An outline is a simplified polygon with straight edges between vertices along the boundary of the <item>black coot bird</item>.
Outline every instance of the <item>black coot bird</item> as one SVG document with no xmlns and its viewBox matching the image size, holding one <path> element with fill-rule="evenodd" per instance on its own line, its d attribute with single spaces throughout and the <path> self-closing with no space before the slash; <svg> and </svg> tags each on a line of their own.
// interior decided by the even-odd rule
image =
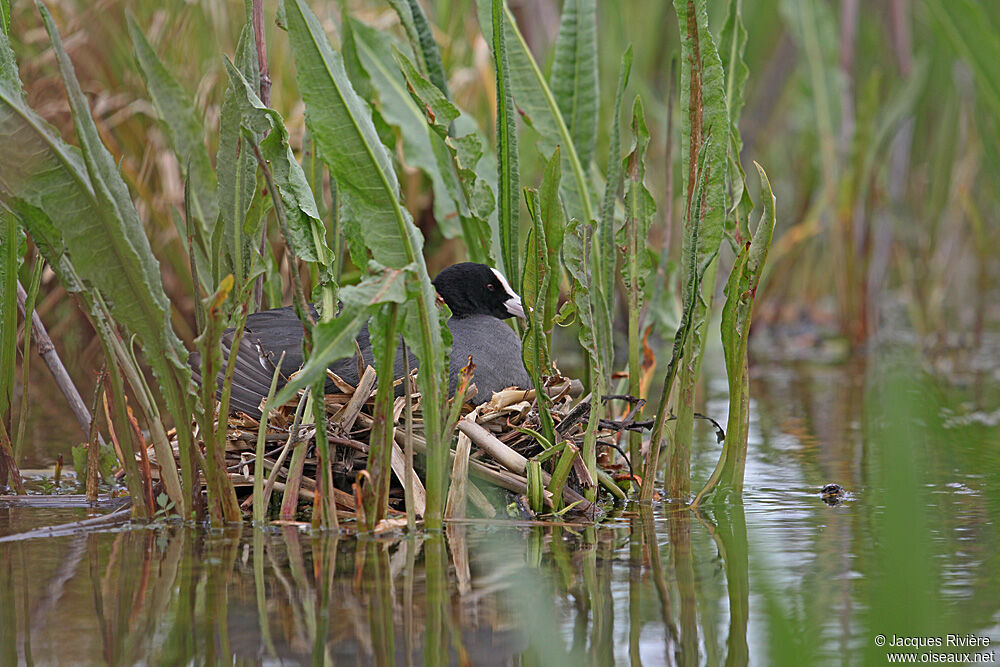
<svg viewBox="0 0 1000 667">
<path fill-rule="evenodd" d="M 493 393 L 510 386 L 528 387 L 530 380 L 522 362 L 520 338 L 503 320 L 512 316 L 525 317 L 521 301 L 501 272 L 486 265 L 466 262 L 444 268 L 433 281 L 434 287 L 453 313 L 448 323 L 452 336 L 449 376 L 449 392 L 455 392 L 459 375 L 471 355 L 475 368 L 473 379 L 478 391 L 473 402 L 478 404 L 490 399 Z M 230 398 L 230 410 L 260 417 L 260 403 L 268 394 L 276 363 L 285 352 L 278 388 L 284 385 L 288 376 L 301 367 L 303 328 L 290 306 L 254 313 L 247 318 L 244 334 L 238 347 Z M 330 365 L 330 370 L 355 387 L 359 381 L 356 356 L 339 360 Z M 356 339 L 366 365 L 375 365 L 366 325 Z M 230 354 L 234 331 L 229 328 L 222 335 L 223 370 Z M 193 352 L 188 358 L 197 382 L 201 383 L 199 353 Z M 397 378 L 406 374 L 401 345 L 395 359 L 395 374 Z M 218 394 L 222 394 L 223 374 L 221 370 L 217 377 Z M 334 391 L 335 385 L 328 378 L 325 390 Z M 417 367 L 416 359 L 410 350 L 410 366 Z"/>
</svg>

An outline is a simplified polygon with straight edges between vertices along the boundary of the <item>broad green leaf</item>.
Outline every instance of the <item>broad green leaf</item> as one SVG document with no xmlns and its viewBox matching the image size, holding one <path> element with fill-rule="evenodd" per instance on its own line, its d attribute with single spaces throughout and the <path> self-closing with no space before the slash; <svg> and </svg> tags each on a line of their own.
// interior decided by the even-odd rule
<svg viewBox="0 0 1000 667">
<path fill-rule="evenodd" d="M 455 201 L 461 187 L 454 172 L 450 167 L 443 169 L 438 160 L 438 152 L 446 156 L 447 151 L 443 144 L 435 149 L 434 143 L 441 144 L 442 138 L 428 130 L 423 110 L 417 105 L 407 90 L 406 81 L 396 65 L 392 52 L 395 47 L 391 35 L 349 18 L 360 61 L 369 75 L 373 89 L 381 104 L 380 113 L 389 124 L 398 128 L 402 137 L 403 156 L 406 163 L 423 171 L 431 181 L 434 194 L 433 201 L 435 217 L 445 236 L 451 238 L 461 233 Z"/>
<path fill-rule="evenodd" d="M 401 267 L 413 261 L 407 254 L 407 245 L 419 252 L 423 242 L 399 201 L 399 187 L 389 154 L 379 139 L 371 120 L 371 113 L 366 102 L 357 96 L 346 74 L 341 56 L 331 48 L 318 21 L 304 0 L 286 0 L 285 6 L 289 32 L 297 69 L 297 76 L 306 106 L 306 120 L 314 139 L 338 184 L 338 191 L 348 204 L 353 216 L 362 221 L 360 231 L 375 260 L 384 266 Z M 399 241 L 403 229 L 407 230 L 409 243 Z"/>
<path fill-rule="evenodd" d="M 588 296 L 595 288 L 592 266 L 593 225 L 582 223 L 574 219 L 569 222 L 566 228 L 562 250 L 562 258 L 564 266 L 570 278 L 571 296 L 579 323 L 579 340 L 584 352 L 590 356 L 592 363 L 596 365 L 600 359 L 595 341 L 595 301 Z"/>
<path fill-rule="evenodd" d="M 629 394 L 638 398 L 641 394 L 641 384 L 642 368 L 640 364 L 640 347 L 642 335 L 640 329 L 640 314 L 645 300 L 646 282 L 652 275 L 654 268 L 652 254 L 647 248 L 647 239 L 655 207 L 653 199 L 644 184 L 646 150 L 650 139 L 640 99 L 636 97 L 633 105 L 632 124 L 632 147 L 622 164 L 626 179 L 624 224 L 618 235 L 617 241 L 623 252 L 621 273 L 626 297 L 628 320 L 628 348 Z M 632 460 L 640 461 L 641 433 L 629 433 L 630 453 Z"/>
<path fill-rule="evenodd" d="M 654 257 L 647 247 L 647 239 L 656 206 L 654 199 L 644 185 L 646 152 L 650 140 L 650 136 L 640 98 L 636 97 L 633 105 L 632 126 L 633 141 L 631 149 L 625 157 L 622 165 L 626 180 L 625 193 L 625 222 L 617 237 L 617 243 L 626 250 L 621 273 L 624 285 L 629 294 L 634 294 L 637 306 L 641 308 L 645 295 L 646 283 L 655 268 Z"/>
<path fill-rule="evenodd" d="M 725 288 L 726 300 L 722 313 L 721 332 L 729 389 L 729 407 L 725 441 L 718 463 L 701 491 L 697 494 L 694 503 L 698 503 L 718 486 L 740 492 L 743 486 L 749 427 L 749 393 L 747 349 L 755 297 L 772 238 L 775 222 L 775 199 L 765 172 L 761 166 L 755 163 L 761 180 L 761 196 L 763 211 L 751 241 L 747 242 L 738 254 Z"/>
<path fill-rule="evenodd" d="M 197 113 L 188 95 L 161 62 L 147 40 L 131 12 L 126 12 L 127 26 L 132 42 L 134 55 L 152 102 L 165 129 L 170 144 L 177 156 L 182 175 L 190 184 L 190 196 L 191 208 L 199 226 L 199 242 L 205 247 L 203 240 L 209 238 L 209 226 L 215 224 L 218 213 L 218 183 L 204 141 L 204 129 Z"/>
<path fill-rule="evenodd" d="M 10 94 L 23 97 L 23 91 L 21 82 L 19 76 L 18 67 L 9 43 L 9 37 L 6 29 L 0 29 L 0 84 L 10 91 Z M 0 2 L 5 2 L 8 0 L 0 0 Z"/>
<path fill-rule="evenodd" d="M 219 220 L 212 232 L 213 261 L 215 285 L 228 273 L 233 273 L 237 286 L 244 283 L 249 272 L 255 243 L 242 229 L 255 194 L 257 163 L 251 152 L 241 145 L 241 126 L 242 116 L 238 90 L 230 79 L 220 114 L 220 140 L 217 158 Z M 257 81 L 259 77 L 252 26 L 248 23 L 243 27 L 236 51 L 236 65 L 246 81 Z"/>
<path fill-rule="evenodd" d="M 598 53 L 596 15 L 596 0 L 566 0 L 563 7 L 550 80 L 550 85 L 562 116 L 572 137 L 579 160 L 582 165 L 590 165 L 597 137 L 599 87 L 598 76 Z"/>
<path fill-rule="evenodd" d="M 741 16 L 742 0 L 730 0 L 725 24 L 720 35 L 719 55 L 726 77 L 726 98 L 729 117 L 737 139 L 736 144 L 737 148 L 742 149 L 742 142 L 737 125 L 741 110 L 744 104 L 743 91 L 749 74 L 749 70 L 743 58 L 748 35 Z"/>
<path fill-rule="evenodd" d="M 519 229 L 518 220 L 520 205 L 518 196 L 520 192 L 516 119 L 514 113 L 506 38 L 504 32 L 504 0 L 492 0 L 492 47 L 496 77 L 496 92 L 497 108 L 496 117 L 498 173 L 497 208 L 501 247 L 501 258 L 505 275 L 510 277 L 514 290 L 518 292 L 521 274 L 518 256 L 519 252 Z"/>
<path fill-rule="evenodd" d="M 344 63 L 345 70 L 356 92 L 361 99 L 370 100 L 374 98 L 375 94 L 369 73 L 361 61 L 355 33 L 355 25 L 358 23 L 351 18 L 349 9 L 345 3 L 341 8 L 341 52 Z M 377 110 L 373 109 L 373 114 L 377 114 Z"/>
<path fill-rule="evenodd" d="M 540 136 L 539 149 L 543 155 L 550 155 L 557 146 L 561 147 L 563 166 L 562 193 L 569 217 L 587 221 L 596 219 L 593 194 L 587 176 L 588 165 L 580 160 L 571 134 L 554 95 L 539 66 L 535 60 L 508 7 L 504 6 L 504 38 L 507 49 L 509 65 L 508 72 L 513 96 L 522 117 L 526 122 L 537 130 Z M 493 29 L 492 0 L 477 0 L 478 13 L 482 32 L 488 42 L 492 42 Z"/>
<path fill-rule="evenodd" d="M 541 215 L 541 203 L 538 191 L 532 188 L 524 188 L 525 202 L 532 224 L 526 240 L 525 261 L 520 294 L 526 315 L 527 325 L 522 336 L 522 356 L 526 367 L 533 380 L 548 368 L 548 348 L 544 335 L 544 321 L 545 301 L 550 280 L 547 252 L 547 242 L 544 225 Z"/>
<path fill-rule="evenodd" d="M 726 213 L 725 181 L 728 164 L 729 128 L 728 108 L 725 96 L 725 78 L 720 59 L 708 27 L 707 0 L 675 0 L 682 45 L 680 90 L 682 199 L 687 215 L 685 227 L 691 224 L 690 216 L 701 216 L 700 248 L 697 260 L 699 265 L 705 266 L 707 257 L 713 256 L 721 241 Z M 698 155 L 703 145 L 707 145 L 705 150 L 706 190 L 703 205 L 700 210 L 691 207 L 697 180 Z M 692 100 L 692 67 L 698 67 L 699 96 Z M 690 271 L 682 264 L 681 275 L 689 275 Z M 700 62 L 692 61 L 696 53 L 701 54 Z M 689 244 L 688 234 L 684 234 L 684 243 Z M 685 262 L 690 253 L 682 251 Z"/>
<path fill-rule="evenodd" d="M 729 167 L 730 125 L 725 94 L 725 78 L 718 52 L 708 26 L 707 0 L 675 0 L 674 4 L 681 32 L 681 127 L 682 201 L 685 209 L 681 272 L 688 288 L 691 276 L 702 275 L 695 293 L 684 293 L 685 310 L 689 313 L 690 335 L 685 338 L 684 362 L 679 372 L 679 395 L 675 436 L 672 443 L 676 448 L 668 461 L 667 494 L 672 497 L 686 497 L 690 486 L 690 454 L 693 437 L 695 391 L 700 371 L 714 290 L 717 267 L 716 259 L 724 232 L 727 215 L 727 184 Z"/>
<path fill-rule="evenodd" d="M 544 169 L 540 191 L 540 214 L 544 230 L 549 279 L 547 292 L 542 302 L 543 310 L 543 329 L 548 343 L 551 347 L 551 336 L 557 314 L 562 272 L 559 254 L 563 245 L 566 226 L 566 213 L 560 196 L 561 164 L 560 150 L 558 148 Z"/>
</svg>

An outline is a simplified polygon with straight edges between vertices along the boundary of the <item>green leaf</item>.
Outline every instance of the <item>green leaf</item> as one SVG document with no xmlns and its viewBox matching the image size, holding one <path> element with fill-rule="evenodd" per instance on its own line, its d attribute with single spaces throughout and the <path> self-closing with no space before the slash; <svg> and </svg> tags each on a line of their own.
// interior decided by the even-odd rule
<svg viewBox="0 0 1000 667">
<path fill-rule="evenodd" d="M 572 138 L 581 166 L 590 165 L 597 137 L 599 87 L 598 74 L 598 53 L 596 15 L 596 0 L 566 0 L 563 7 L 550 80 L 551 89 Z"/>
<path fill-rule="evenodd" d="M 295 158 L 289 145 L 288 134 L 280 114 L 264 106 L 251 86 L 234 65 L 227 58 L 225 62 L 230 81 L 230 89 L 241 113 L 243 126 L 250 134 L 245 143 L 249 143 L 257 136 L 267 137 L 259 144 L 262 155 L 269 164 L 276 188 L 281 198 L 290 234 L 288 241 L 292 243 L 295 254 L 301 259 L 319 264 L 321 271 L 321 280 L 325 283 L 330 283 L 331 253 L 325 241 L 325 228 L 321 220 L 311 187 L 301 166 Z"/>
<path fill-rule="evenodd" d="M 231 78 L 220 113 L 220 137 L 217 155 L 219 221 L 212 233 L 214 284 L 218 283 L 225 274 L 232 273 L 237 285 L 243 285 L 249 272 L 255 243 L 242 229 L 255 194 L 257 164 L 252 152 L 241 146 L 241 132 L 242 116 L 239 91 Z M 259 77 L 252 26 L 248 22 L 242 29 L 236 52 L 236 65 L 245 80 L 257 81 Z"/>
<path fill-rule="evenodd" d="M 4 93 L 23 101 L 24 95 L 22 85 L 19 76 L 18 67 L 9 43 L 9 38 L 6 30 L 0 30 L 0 84 L 6 92 Z"/>
<path fill-rule="evenodd" d="M 650 141 L 650 137 L 640 97 L 636 97 L 633 104 L 632 129 L 633 139 L 631 149 L 625 157 L 622 166 L 626 178 L 625 197 L 625 222 L 617 237 L 617 243 L 625 249 L 625 258 L 622 265 L 622 280 L 627 291 L 635 296 L 636 306 L 641 308 L 645 296 L 646 284 L 655 268 L 653 258 L 647 250 L 647 239 L 656 206 L 654 199 L 644 184 L 646 152 Z"/>
<path fill-rule="evenodd" d="M 447 351 L 450 345 L 442 317 L 445 310 L 436 308 L 436 293 L 430 281 L 422 253 L 423 238 L 399 200 L 399 187 L 389 156 L 377 136 L 367 104 L 357 96 L 347 77 L 341 57 L 330 46 L 317 19 L 304 0 L 285 0 L 286 19 L 297 70 L 297 80 L 306 105 L 306 122 L 338 186 L 338 190 L 374 260 L 383 266 L 400 269 L 414 264 L 414 278 L 408 282 L 408 300 L 403 310 L 402 329 L 405 339 L 411 343 L 422 370 L 418 377 L 424 408 L 426 438 L 429 445 L 426 520 L 430 529 L 439 529 L 446 483 L 447 447 L 439 438 L 442 431 L 441 390 L 447 386 Z"/>
<path fill-rule="evenodd" d="M 6 35 L 9 34 L 10 20 L 11 16 L 9 0 L 0 0 L 0 31 Z"/>
<path fill-rule="evenodd" d="M 445 97 L 441 91 L 418 71 L 412 61 L 396 49 L 393 54 L 407 82 L 407 88 L 417 105 L 423 110 L 427 124 L 440 141 L 431 141 L 442 174 L 457 173 L 457 184 L 460 189 L 452 193 L 462 228 L 462 238 L 468 250 L 470 261 L 495 265 L 489 223 L 490 216 L 495 210 L 495 197 L 489 184 L 475 171 L 487 161 L 483 159 L 485 141 L 475 126 L 475 122 Z M 452 135 L 463 126 L 469 126 L 467 132 L 458 136 Z M 451 191 L 452 178 L 444 178 Z"/>
<path fill-rule="evenodd" d="M 738 139 L 739 135 L 737 124 L 744 103 L 743 92 L 749 74 L 749 70 L 743 58 L 748 37 L 741 15 L 742 0 L 730 0 L 726 21 L 720 35 L 720 43 L 719 52 L 721 63 L 726 74 L 726 85 L 725 92 L 729 117 L 737 138 L 737 147 L 742 150 L 742 141 Z"/>
<path fill-rule="evenodd" d="M 532 54 L 508 7 L 504 6 L 504 37 L 508 55 L 508 73 L 513 96 L 522 118 L 540 134 L 539 149 L 543 155 L 550 155 L 558 145 L 562 150 L 563 166 L 562 193 L 569 217 L 587 221 L 595 219 L 593 197 L 586 174 L 588 165 L 580 160 L 571 134 L 554 95 Z M 493 24 L 491 0 L 477 0 L 478 14 L 482 31 L 488 42 L 492 42 Z"/>
<path fill-rule="evenodd" d="M 729 407 L 726 434 L 721 455 L 713 472 L 692 503 L 696 505 L 717 487 L 742 492 L 749 431 L 749 391 L 747 351 L 754 301 L 772 238 L 775 221 L 775 199 L 768 179 L 762 167 L 755 162 L 761 182 L 762 214 L 751 241 L 747 242 L 738 254 L 725 288 L 726 300 L 722 313 L 721 332 L 729 389 Z"/>
<path fill-rule="evenodd" d="M 542 324 L 548 343 L 551 346 L 551 336 L 557 314 L 562 274 L 559 254 L 563 245 L 566 225 L 566 213 L 560 195 L 561 167 L 561 152 L 558 148 L 544 168 L 540 192 L 540 215 L 544 230 L 548 281 L 548 289 L 541 303 L 543 310 Z"/>
<path fill-rule="evenodd" d="M 402 138 L 403 156 L 406 163 L 423 171 L 431 180 L 434 194 L 433 201 L 435 218 L 446 237 L 451 238 L 461 233 L 455 201 L 461 187 L 455 174 L 448 164 L 443 170 L 438 160 L 438 151 L 447 157 L 447 150 L 442 143 L 442 138 L 428 129 L 423 111 L 407 91 L 406 81 L 393 59 L 393 38 L 386 32 L 377 30 L 355 20 L 349 19 L 355 41 L 357 52 L 381 104 L 380 111 L 386 122 L 399 129 Z M 436 150 L 432 143 L 440 144 Z"/>
<path fill-rule="evenodd" d="M 640 99 L 636 97 L 633 105 L 632 124 L 633 145 L 622 163 L 626 179 L 625 198 L 625 218 L 623 227 L 619 232 L 617 241 L 622 250 L 622 279 L 626 297 L 628 321 L 628 350 L 629 394 L 640 398 L 642 369 L 640 358 L 640 349 L 642 334 L 640 327 L 640 316 L 645 299 L 646 284 L 653 274 L 655 264 L 647 247 L 647 239 L 656 204 L 644 184 L 646 150 L 650 139 Z M 629 433 L 630 459 L 637 461 L 641 458 L 641 433 Z"/>
<path fill-rule="evenodd" d="M 23 256 L 22 244 L 23 236 L 14 214 L 4 206 L 0 206 L 0 307 L 5 315 L 0 326 L 0 423 L 8 424 L 13 401 L 18 321 L 17 314 L 17 270 Z"/>
<path fill-rule="evenodd" d="M 595 302 L 589 295 L 595 288 L 591 261 L 594 229 L 591 224 L 583 224 L 574 219 L 567 224 L 562 251 L 562 258 L 564 266 L 570 278 L 571 290 L 571 297 L 578 320 L 580 329 L 578 334 L 580 343 L 585 353 L 589 355 L 594 365 L 598 365 L 600 358 L 595 341 Z"/>
<path fill-rule="evenodd" d="M 615 99 L 610 141 L 606 186 L 601 213 L 596 232 L 597 241 L 593 246 L 593 258 L 595 291 L 589 296 L 596 301 L 595 324 L 596 345 L 600 356 L 600 367 L 605 374 L 610 373 L 614 360 L 613 320 L 616 285 L 616 259 L 614 211 L 622 176 L 620 129 L 619 121 L 624 93 L 630 75 L 632 60 L 632 50 L 630 45 L 623 55 Z"/>
<path fill-rule="evenodd" d="M 525 188 L 526 205 L 533 224 L 527 239 L 524 271 L 521 294 L 527 319 L 527 326 L 522 337 L 522 359 L 535 387 L 541 425 L 545 440 L 552 444 L 555 440 L 554 423 L 548 409 L 548 402 L 542 375 L 549 372 L 549 346 L 544 331 L 546 301 L 552 277 L 548 260 L 548 243 L 542 216 L 542 205 L 537 190 Z M 559 155 L 555 154 L 549 164 L 548 172 L 553 167 L 558 170 Z"/>
<path fill-rule="evenodd" d="M 738 232 L 737 238 L 742 239 L 749 233 L 746 228 L 746 219 L 753 205 L 745 185 L 745 175 L 740 160 L 743 143 L 738 127 L 740 115 L 744 102 L 743 93 L 749 70 L 743 58 L 748 36 L 742 20 L 741 12 L 742 0 L 730 0 L 726 21 L 720 35 L 719 52 L 726 78 L 725 90 L 730 126 L 729 165 L 727 194 L 729 199 L 728 205 L 727 231 Z"/>
<path fill-rule="evenodd" d="M 0 136 L 4 136 L 5 159 L 0 162 L 0 187 L 5 201 L 20 201 L 45 213 L 57 226 L 62 242 L 72 255 L 79 274 L 88 286 L 97 289 L 109 304 L 114 317 L 138 337 L 172 413 L 178 419 L 187 418 L 190 375 L 183 346 L 172 328 L 169 304 L 164 293 L 159 268 L 115 160 L 101 142 L 86 101 L 48 10 L 38 5 L 68 92 L 76 130 L 83 149 L 82 155 L 63 143 L 58 134 L 25 104 L 20 90 L 11 89 L 11 77 L 0 81 Z M 165 465 L 162 470 L 166 489 L 180 508 L 185 507 L 175 467 Z M 165 460 L 173 455 L 157 446 L 157 455 Z"/>
<path fill-rule="evenodd" d="M 682 31 L 681 78 L 681 135 L 682 197 L 689 216 L 700 216 L 698 265 L 705 266 L 707 257 L 713 256 L 721 242 L 726 214 L 725 176 L 728 165 L 728 150 L 730 125 L 724 86 L 725 78 L 718 52 L 708 28 L 707 0 L 675 0 L 674 4 Z M 706 144 L 705 165 L 707 179 L 705 197 L 700 211 L 691 207 L 697 180 L 698 154 Z M 692 99 L 692 67 L 699 68 L 700 98 Z M 689 275 L 689 269 L 682 263 L 681 275 Z M 701 62 L 693 61 L 695 53 L 701 54 Z M 685 219 L 685 228 L 690 224 L 690 219 Z M 682 257 L 687 258 L 689 253 L 682 251 Z M 683 243 L 688 244 L 689 240 L 686 234 Z"/>
<path fill-rule="evenodd" d="M 303 366 L 281 390 L 277 392 L 269 407 L 276 407 L 288 402 L 299 391 L 314 384 L 325 376 L 327 367 L 336 360 L 352 357 L 355 353 L 355 338 L 372 313 L 376 305 L 389 302 L 401 303 L 406 300 L 405 279 L 408 271 L 382 269 L 380 273 L 372 275 L 356 286 L 343 287 L 339 292 L 344 307 L 335 319 L 318 322 L 313 330 L 313 350 Z"/>
<path fill-rule="evenodd" d="M 190 182 L 190 194 L 191 208 L 198 223 L 199 233 L 203 240 L 209 238 L 209 225 L 214 225 L 218 214 L 218 183 L 204 141 L 204 129 L 197 113 L 188 95 L 161 62 L 143 34 L 131 12 L 126 12 L 127 24 L 132 43 L 135 58 L 149 94 L 172 147 L 177 156 L 182 176 Z"/>
<path fill-rule="evenodd" d="M 506 39 L 504 33 L 504 0 L 492 0 L 492 47 L 496 77 L 496 91 L 497 109 L 496 116 L 498 175 L 497 205 L 499 230 L 501 242 L 501 258 L 505 275 L 510 277 L 515 293 L 520 289 L 519 242 L 519 231 L 518 218 L 520 207 L 518 196 L 520 190 L 519 176 L 516 120 L 514 113 Z"/>
<path fill-rule="evenodd" d="M 413 51 L 417 56 L 422 72 L 444 96 L 450 97 L 445 74 L 438 47 L 433 37 L 433 32 L 430 24 L 418 0 L 389 0 L 390 4 L 397 13 L 409 40 Z"/>
<path fill-rule="evenodd" d="M 285 5 L 290 38 L 298 72 L 298 79 L 306 106 L 306 120 L 314 139 L 338 184 L 338 191 L 348 203 L 353 216 L 365 222 L 359 229 L 376 262 L 386 266 L 401 267 L 412 262 L 399 238 L 403 220 L 410 221 L 399 201 L 399 187 L 389 154 L 376 133 L 367 103 L 356 94 L 346 74 L 341 56 L 331 48 L 318 21 L 304 0 L 286 0 Z M 410 232 L 409 244 L 418 251 L 422 245 L 422 240 L 414 227 Z"/>
</svg>

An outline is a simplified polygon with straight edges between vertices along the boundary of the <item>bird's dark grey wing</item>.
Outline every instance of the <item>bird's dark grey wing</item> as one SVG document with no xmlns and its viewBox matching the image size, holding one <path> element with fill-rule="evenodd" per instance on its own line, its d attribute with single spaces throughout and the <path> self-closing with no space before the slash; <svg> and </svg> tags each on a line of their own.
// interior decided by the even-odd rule
<svg viewBox="0 0 1000 667">
<path fill-rule="evenodd" d="M 290 375 L 301 368 L 303 361 L 302 347 L 303 327 L 291 306 L 259 312 L 249 316 L 237 351 L 230 395 L 230 412 L 241 411 L 256 418 L 261 415 L 260 404 L 267 395 L 276 366 L 284 353 L 277 387 L 283 387 Z M 221 337 L 222 365 L 216 379 L 216 397 L 221 397 L 224 380 L 224 371 L 229 358 L 235 331 L 228 328 Z M 349 384 L 356 385 L 359 379 L 356 360 L 354 356 L 333 362 L 330 368 Z M 366 326 L 357 337 L 366 363 L 373 363 Z M 201 356 L 196 350 L 189 355 L 189 361 L 195 381 L 201 384 Z M 330 392 L 335 390 L 334 382 L 327 380 L 325 390 Z"/>
<path fill-rule="evenodd" d="M 473 379 L 478 391 L 472 402 L 478 404 L 489 400 L 494 392 L 513 386 L 526 388 L 531 386 L 529 377 L 522 362 L 520 337 L 503 321 L 489 315 L 475 315 L 461 318 L 452 318 L 448 323 L 452 334 L 453 342 L 449 373 L 449 392 L 454 393 L 462 369 L 467 363 L 470 355 L 475 366 Z"/>
</svg>

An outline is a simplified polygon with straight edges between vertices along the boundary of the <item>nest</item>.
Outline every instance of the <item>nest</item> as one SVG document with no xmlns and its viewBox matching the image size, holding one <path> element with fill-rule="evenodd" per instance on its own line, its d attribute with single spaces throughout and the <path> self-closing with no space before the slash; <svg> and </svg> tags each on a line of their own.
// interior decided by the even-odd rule
<svg viewBox="0 0 1000 667">
<path fill-rule="evenodd" d="M 510 388 L 494 394 L 490 400 L 477 406 L 468 401 L 476 392 L 473 384 L 464 393 L 457 426 L 445 436 L 457 444 L 451 450 L 453 487 L 458 482 L 470 511 L 491 519 L 502 509 L 488 498 L 490 486 L 514 494 L 515 501 L 527 492 L 526 460 L 545 453 L 546 446 L 538 436 L 540 423 L 535 389 Z M 335 391 L 325 394 L 326 432 L 330 446 L 336 505 L 341 518 L 355 518 L 359 509 L 357 481 L 364 476 L 372 432 L 376 384 L 375 369 L 368 367 L 355 388 L 331 373 Z M 317 477 L 316 425 L 304 421 L 305 395 L 269 412 L 265 429 L 264 468 L 267 474 L 266 494 L 283 493 L 282 515 L 287 518 L 297 503 L 313 504 Z M 394 425 L 392 461 L 393 479 L 389 500 L 390 518 L 405 511 L 403 483 L 406 473 L 406 444 L 411 437 L 415 454 L 426 452 L 420 395 L 413 389 L 408 398 L 402 388 L 403 380 L 397 380 L 392 415 Z M 240 412 L 229 417 L 227 427 L 226 467 L 245 510 L 251 506 L 259 421 Z M 567 441 L 579 449 L 591 410 L 589 396 L 581 399 L 582 383 L 559 375 L 544 378 L 558 443 Z M 584 498 L 583 491 L 609 479 L 623 467 L 611 465 L 609 457 L 602 457 L 604 469 L 595 481 L 576 452 L 573 470 L 563 491 L 563 503 L 577 516 L 595 517 L 598 508 Z M 605 444 L 620 431 L 637 426 L 628 421 L 634 411 L 622 422 L 602 420 L 598 439 Z M 416 515 L 421 516 L 426 503 L 419 469 L 412 477 Z M 544 465 L 551 470 L 559 456 L 549 457 Z M 448 512 L 455 516 L 456 511 L 449 496 Z M 553 506 L 551 494 L 546 490 L 546 505 Z M 525 502 L 518 502 L 522 515 L 528 511 Z M 408 387 L 417 386 L 410 377 Z"/>
</svg>

